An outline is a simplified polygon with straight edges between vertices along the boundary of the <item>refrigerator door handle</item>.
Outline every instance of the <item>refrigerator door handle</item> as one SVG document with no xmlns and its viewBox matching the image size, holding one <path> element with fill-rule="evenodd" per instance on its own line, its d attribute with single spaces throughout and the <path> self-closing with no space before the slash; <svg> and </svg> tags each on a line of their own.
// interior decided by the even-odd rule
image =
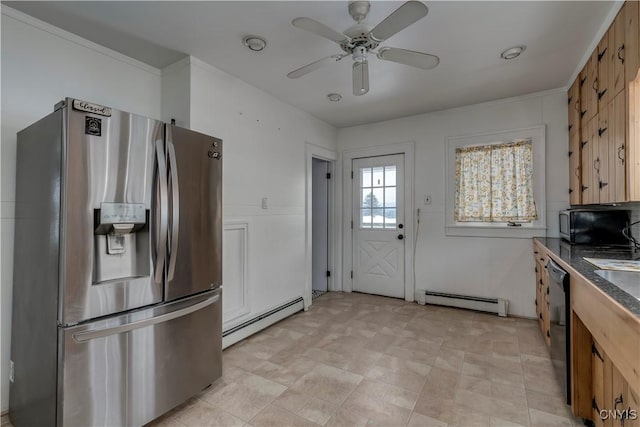
<svg viewBox="0 0 640 427">
<path fill-rule="evenodd" d="M 175 150 L 173 143 L 169 139 L 167 146 L 168 146 L 169 162 L 169 168 L 171 180 L 172 206 L 172 210 L 170 244 L 169 254 L 168 281 L 172 280 L 174 276 L 176 263 L 179 234 L 179 189 L 177 165 Z"/>
<path fill-rule="evenodd" d="M 73 337 L 76 342 L 84 342 L 99 338 L 103 338 L 112 335 L 123 333 L 164 322 L 178 318 L 192 313 L 202 309 L 215 303 L 219 300 L 220 295 L 216 294 L 205 300 L 184 308 L 180 309 L 151 318 L 132 322 L 125 324 L 112 327 L 75 333 Z"/>
<path fill-rule="evenodd" d="M 168 218 L 168 206 L 167 169 L 162 139 L 156 142 L 156 152 L 158 171 L 157 182 L 159 186 L 159 205 L 158 207 L 160 216 L 159 221 L 159 229 L 158 238 L 156 246 L 156 260 L 154 277 L 155 283 L 162 283 L 163 279 L 164 265 L 166 257 Z"/>
</svg>

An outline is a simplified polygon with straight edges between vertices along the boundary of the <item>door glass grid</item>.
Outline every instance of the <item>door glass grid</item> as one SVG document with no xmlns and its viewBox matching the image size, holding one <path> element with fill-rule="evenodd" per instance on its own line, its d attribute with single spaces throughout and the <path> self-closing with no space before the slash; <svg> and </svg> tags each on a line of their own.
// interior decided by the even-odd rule
<svg viewBox="0 0 640 427">
<path fill-rule="evenodd" d="M 360 229 L 395 229 L 397 208 L 396 203 L 396 165 L 392 166 L 386 166 L 368 167 L 360 168 L 360 205 L 359 209 L 360 213 Z"/>
</svg>

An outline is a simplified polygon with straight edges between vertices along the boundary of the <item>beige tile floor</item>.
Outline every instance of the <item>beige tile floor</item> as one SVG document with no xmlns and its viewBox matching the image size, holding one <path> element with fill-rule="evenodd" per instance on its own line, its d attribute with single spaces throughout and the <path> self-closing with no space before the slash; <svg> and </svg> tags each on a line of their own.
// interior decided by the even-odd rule
<svg viewBox="0 0 640 427">
<path fill-rule="evenodd" d="M 175 426 L 397 426 L 570 426 L 579 424 L 563 401 L 537 321 L 512 318 L 500 318 L 494 315 L 441 307 L 423 306 L 394 299 L 354 293 L 328 293 L 316 299 L 309 311 L 299 313 L 225 350 L 223 354 L 223 377 L 210 388 L 151 424 L 155 427 Z"/>
</svg>

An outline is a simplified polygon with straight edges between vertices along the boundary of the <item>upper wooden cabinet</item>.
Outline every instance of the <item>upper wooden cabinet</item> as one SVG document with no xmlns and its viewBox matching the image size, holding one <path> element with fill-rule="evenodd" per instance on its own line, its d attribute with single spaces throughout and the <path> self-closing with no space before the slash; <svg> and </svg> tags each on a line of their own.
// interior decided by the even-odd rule
<svg viewBox="0 0 640 427">
<path fill-rule="evenodd" d="M 574 82 L 569 90 L 568 95 L 568 113 L 569 127 L 568 127 L 570 134 L 574 134 L 579 132 L 580 122 L 580 88 L 579 77 Z"/>
<path fill-rule="evenodd" d="M 569 141 L 570 144 L 569 149 L 569 166 L 570 200 L 570 204 L 573 205 L 581 204 L 581 174 L 580 169 L 581 161 L 580 138 L 580 131 L 578 130 L 574 132 L 570 132 Z"/>
<path fill-rule="evenodd" d="M 598 90 L 598 83 L 597 79 L 598 75 L 597 58 L 597 50 L 593 52 L 583 70 L 580 74 L 580 103 L 581 107 L 580 116 L 582 123 L 588 123 L 597 114 L 598 108 L 597 96 Z"/>
<path fill-rule="evenodd" d="M 609 51 L 610 53 L 609 44 L 609 33 L 608 31 L 598 45 L 597 51 L 598 81 L 598 104 L 599 110 L 606 109 L 609 101 L 610 92 L 609 89 Z"/>
<path fill-rule="evenodd" d="M 608 87 L 610 92 L 609 99 L 613 99 L 625 86 L 625 68 L 624 64 L 627 54 L 627 50 L 625 46 L 625 8 L 623 7 L 617 15 L 608 32 L 608 40 L 609 48 L 608 52 L 609 62 L 609 67 L 608 74 L 609 82 Z"/>
<path fill-rule="evenodd" d="M 610 203 L 630 201 L 640 201 L 640 79 L 638 72 L 640 65 L 640 4 L 635 1 L 627 1 L 623 6 L 568 92 L 569 148 L 569 189 L 571 205 Z"/>
<path fill-rule="evenodd" d="M 640 64 L 640 50 L 639 48 L 640 38 L 638 22 L 640 16 L 639 3 L 636 1 L 627 1 L 623 7 L 625 27 L 625 35 L 624 39 L 626 55 L 624 64 L 625 72 L 625 78 L 626 82 L 632 81 L 636 79 L 636 75 Z"/>
</svg>

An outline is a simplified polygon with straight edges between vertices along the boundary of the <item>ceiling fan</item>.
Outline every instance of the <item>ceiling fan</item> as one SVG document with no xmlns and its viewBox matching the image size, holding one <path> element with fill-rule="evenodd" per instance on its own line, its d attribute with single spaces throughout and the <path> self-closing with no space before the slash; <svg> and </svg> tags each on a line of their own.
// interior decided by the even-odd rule
<svg viewBox="0 0 640 427">
<path fill-rule="evenodd" d="M 349 14 L 357 22 L 343 33 L 338 32 L 318 21 L 305 17 L 300 17 L 293 20 L 292 24 L 297 27 L 313 33 L 337 43 L 345 53 L 335 54 L 310 63 L 287 74 L 288 78 L 295 79 L 314 71 L 331 62 L 337 62 L 350 55 L 354 61 L 352 68 L 353 80 L 353 93 L 358 96 L 366 94 L 369 90 L 368 53 L 374 54 L 380 59 L 429 70 L 438 65 L 440 59 L 435 55 L 403 49 L 390 47 L 381 47 L 376 51 L 378 45 L 428 14 L 428 8 L 421 1 L 407 1 L 390 15 L 372 29 L 364 23 L 370 9 L 370 1 L 350 1 L 348 6 Z"/>
</svg>

